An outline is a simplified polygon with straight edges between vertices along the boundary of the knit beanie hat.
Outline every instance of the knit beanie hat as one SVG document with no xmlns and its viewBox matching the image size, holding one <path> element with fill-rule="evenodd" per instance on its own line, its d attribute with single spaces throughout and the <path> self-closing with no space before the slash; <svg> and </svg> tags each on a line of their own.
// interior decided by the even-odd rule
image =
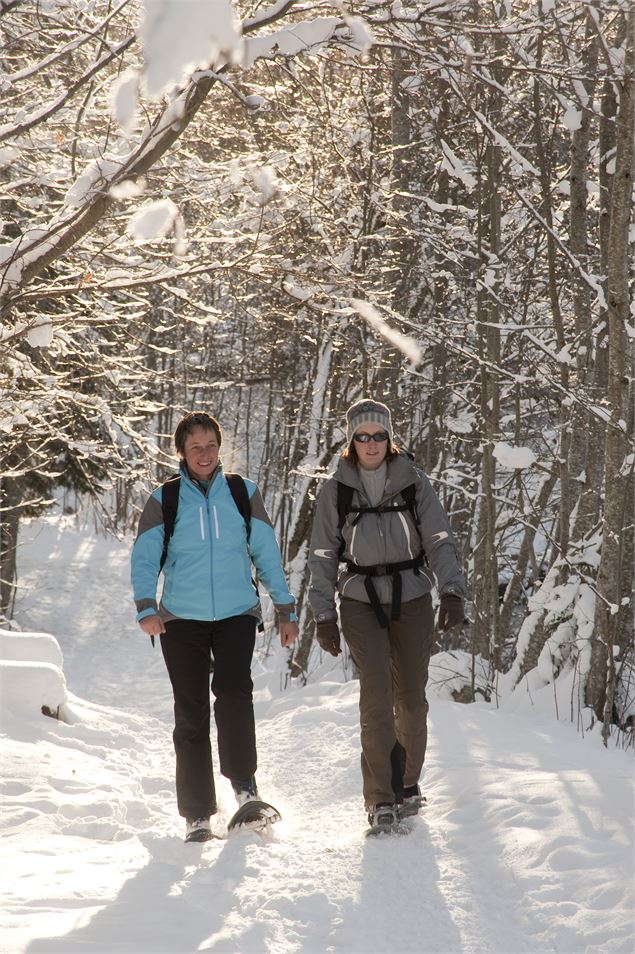
<svg viewBox="0 0 635 954">
<path fill-rule="evenodd" d="M 350 407 L 346 413 L 347 427 L 347 443 L 351 442 L 354 433 L 360 425 L 367 423 L 374 423 L 384 427 L 388 434 L 391 441 L 392 439 L 392 428 L 390 411 L 385 404 L 366 398 L 356 402 Z"/>
</svg>

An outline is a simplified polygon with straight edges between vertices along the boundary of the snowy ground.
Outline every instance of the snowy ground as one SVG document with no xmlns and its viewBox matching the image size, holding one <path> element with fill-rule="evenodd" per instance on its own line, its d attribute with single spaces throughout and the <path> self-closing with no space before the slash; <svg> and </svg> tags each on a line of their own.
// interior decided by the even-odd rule
<svg viewBox="0 0 635 954">
<path fill-rule="evenodd" d="M 430 803 L 409 838 L 365 840 L 360 795 L 356 684 L 328 681 L 279 694 L 277 673 L 256 666 L 261 791 L 283 810 L 284 820 L 266 840 L 247 832 L 203 845 L 185 845 L 174 803 L 170 692 L 160 655 L 136 629 L 128 590 L 127 547 L 46 521 L 28 525 L 21 554 L 21 592 L 15 617 L 24 630 L 54 633 L 63 649 L 70 725 L 34 713 L 27 718 L 4 711 L 0 752 L 3 770 L 0 951 L 19 954 L 125 954 L 210 951 L 291 954 L 295 952 L 622 952 L 633 951 L 633 761 L 624 751 L 605 751 L 594 736 L 581 739 L 573 728 L 545 714 L 496 709 L 484 703 L 467 707 L 439 698 L 432 699 L 429 752 L 424 787 Z M 220 832 L 233 806 L 227 782 L 219 780 L 222 811 L 215 824 Z"/>
</svg>

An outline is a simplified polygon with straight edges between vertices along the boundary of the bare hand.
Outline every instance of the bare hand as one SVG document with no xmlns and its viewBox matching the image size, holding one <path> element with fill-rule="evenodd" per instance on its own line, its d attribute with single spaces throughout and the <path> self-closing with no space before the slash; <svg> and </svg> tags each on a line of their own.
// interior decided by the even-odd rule
<svg viewBox="0 0 635 954">
<path fill-rule="evenodd" d="M 296 640 L 299 634 L 299 628 L 297 623 L 288 621 L 289 622 L 281 622 L 279 627 L 280 631 L 280 640 L 283 647 L 291 646 Z"/>
<path fill-rule="evenodd" d="M 139 624 L 144 633 L 149 636 L 158 636 L 166 632 L 164 623 L 158 615 L 151 615 L 145 617 L 140 620 Z"/>
</svg>

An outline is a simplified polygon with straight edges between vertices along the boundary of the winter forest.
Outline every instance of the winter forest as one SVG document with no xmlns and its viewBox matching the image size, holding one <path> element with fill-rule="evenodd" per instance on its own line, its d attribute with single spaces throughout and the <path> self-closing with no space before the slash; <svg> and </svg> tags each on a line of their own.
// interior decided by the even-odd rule
<svg viewBox="0 0 635 954">
<path fill-rule="evenodd" d="M 225 464 L 257 479 L 272 515 L 302 611 L 302 641 L 290 668 L 293 678 L 311 678 L 313 625 L 306 611 L 306 548 L 316 487 L 342 449 L 344 408 L 368 393 L 392 406 L 398 441 L 429 474 L 451 518 L 470 586 L 470 626 L 441 649 L 465 649 L 484 663 L 464 690 L 495 698 L 503 674 L 516 684 L 538 666 L 545 680 L 575 670 L 574 718 L 588 705 L 603 724 L 625 727 L 633 710 L 633 480 L 632 321 L 635 11 L 630 3 L 353 3 L 340 14 L 327 3 L 228 6 L 218 3 L 147 4 L 148 16 L 135 2 L 5 2 L 0 11 L 4 50 L 0 175 L 2 194 L 2 555 L 2 610 L 11 616 L 16 590 L 16 549 L 21 521 L 43 511 L 63 490 L 69 508 L 90 497 L 100 525 L 118 535 L 134 527 L 144 492 L 174 471 L 172 430 L 184 410 L 208 408 L 225 426 Z"/>
<path fill-rule="evenodd" d="M 635 718 L 634 577 L 634 337 L 635 5 L 629 0 L 344 0 L 0 0 L 0 512 L 0 620 L 8 637 L 36 627 L 23 608 L 30 587 L 44 578 L 34 564 L 34 527 L 72 526 L 114 553 L 128 553 L 147 492 L 175 471 L 173 428 L 186 410 L 206 409 L 223 424 L 223 464 L 257 481 L 278 535 L 291 590 L 299 601 L 300 639 L 292 650 L 279 649 L 270 615 L 258 649 L 259 665 L 274 672 L 284 713 L 292 720 L 291 693 L 354 680 L 349 658 L 327 661 L 316 643 L 308 599 L 307 551 L 316 494 L 345 446 L 345 409 L 368 395 L 391 407 L 397 443 L 426 471 L 450 518 L 470 592 L 465 626 L 437 636 L 450 709 L 475 720 L 515 695 L 548 697 L 552 719 L 569 722 L 569 741 L 593 730 L 609 749 L 632 749 Z M 437 950 L 628 950 L 603 938 L 522 941 L 449 943 L 439 927 Z M 265 940 L 217 950 L 373 950 L 342 941 L 332 947 L 315 936 L 302 947 Z M 115 586 L 121 617 L 135 625 L 130 592 Z M 204 949 L 199 935 L 185 944 L 132 950 Z"/>
</svg>

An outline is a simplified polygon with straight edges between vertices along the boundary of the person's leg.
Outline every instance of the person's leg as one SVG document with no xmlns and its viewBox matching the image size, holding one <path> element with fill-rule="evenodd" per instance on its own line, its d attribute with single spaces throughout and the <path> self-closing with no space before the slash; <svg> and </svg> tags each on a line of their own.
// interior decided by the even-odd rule
<svg viewBox="0 0 635 954">
<path fill-rule="evenodd" d="M 166 623 L 166 633 L 161 636 L 161 647 L 173 690 L 175 726 L 173 736 L 176 758 L 176 782 L 177 804 L 180 815 L 188 819 L 204 818 L 216 813 L 217 809 L 210 744 L 210 701 L 209 680 L 210 658 L 210 623 L 190 620 L 173 620 Z"/>
<path fill-rule="evenodd" d="M 396 736 L 405 753 L 403 760 L 403 784 L 406 789 L 418 783 L 424 762 L 427 742 L 427 722 L 428 704 L 425 691 L 428 677 L 428 669 L 434 636 L 434 616 L 430 594 L 401 604 L 401 620 L 390 622 L 390 635 Z"/>
<path fill-rule="evenodd" d="M 381 627 L 371 606 L 360 601 L 343 598 L 340 605 L 340 612 L 343 635 L 349 647 L 351 657 L 359 675 L 360 685 L 360 718 L 362 755 L 361 760 L 364 798 L 367 809 L 379 803 L 393 803 L 391 754 L 396 742 L 394 725 L 390 657 L 390 647 L 387 630 Z"/>
<path fill-rule="evenodd" d="M 255 644 L 256 618 L 248 615 L 239 615 L 212 623 L 212 649 L 214 657 L 214 671 L 211 687 L 215 698 L 214 707 L 221 774 L 233 781 L 246 781 L 255 775 L 257 764 L 255 725 L 253 706 L 253 683 L 251 677 L 251 663 Z"/>
</svg>

